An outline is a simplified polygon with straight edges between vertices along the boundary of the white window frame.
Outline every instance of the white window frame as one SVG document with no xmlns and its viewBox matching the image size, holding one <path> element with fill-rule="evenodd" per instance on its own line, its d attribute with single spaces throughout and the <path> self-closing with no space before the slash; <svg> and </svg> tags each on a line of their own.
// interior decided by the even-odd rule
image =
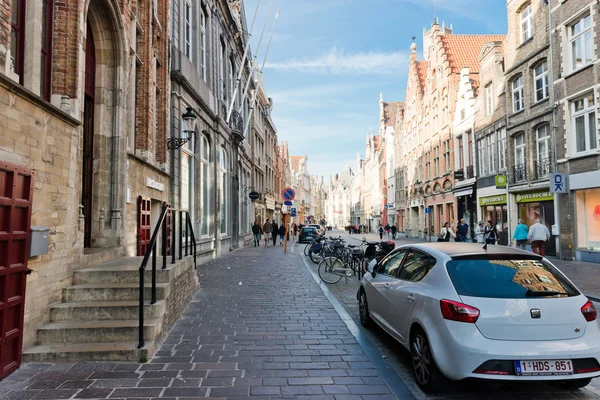
<svg viewBox="0 0 600 400">
<path fill-rule="evenodd" d="M 225 68 L 226 64 L 225 60 L 226 56 L 226 49 L 225 45 L 221 39 L 219 42 L 219 80 L 221 96 L 221 100 L 223 104 L 226 104 L 226 98 L 227 94 L 226 89 L 226 84 L 225 77 L 226 73 Z"/>
<path fill-rule="evenodd" d="M 525 42 L 533 37 L 533 25 L 532 20 L 533 16 L 532 11 L 532 7 L 531 3 L 524 8 L 523 8 L 519 14 L 520 26 L 520 33 L 521 43 Z"/>
<path fill-rule="evenodd" d="M 229 162 L 228 155 L 225 149 L 221 147 L 220 151 L 219 164 L 219 171 L 221 182 L 220 181 L 221 187 L 220 199 L 221 217 L 220 225 L 221 227 L 221 235 L 228 235 L 229 210 L 228 208 L 229 204 L 229 191 L 228 168 Z"/>
<path fill-rule="evenodd" d="M 549 160 L 550 156 L 550 138 L 549 125 L 546 124 L 541 126 L 536 129 L 536 157 L 537 161 Z M 542 145 L 545 146 L 545 154 L 540 153 L 540 148 Z M 543 134 L 543 136 L 540 135 Z"/>
<path fill-rule="evenodd" d="M 485 87 L 486 116 L 488 116 L 492 114 L 494 110 L 493 91 L 493 84 L 494 83 L 490 82 Z"/>
<path fill-rule="evenodd" d="M 192 1 L 186 0 L 184 8 L 184 52 L 187 58 L 192 60 L 193 52 L 193 31 L 192 26 L 193 10 Z"/>
<path fill-rule="evenodd" d="M 596 118 L 596 108 L 594 94 L 593 92 L 581 97 L 580 97 L 571 101 L 572 122 L 573 140 L 573 144 L 574 154 L 583 154 L 595 151 L 598 147 L 598 130 Z M 584 119 L 585 150 L 577 150 L 577 129 L 576 120 L 583 117 Z M 583 109 L 576 111 L 575 106 L 578 101 L 583 101 Z M 590 128 L 590 121 L 593 121 L 594 127 Z"/>
<path fill-rule="evenodd" d="M 479 176 L 486 176 L 487 174 L 486 151 L 486 142 L 485 138 L 480 138 L 482 139 L 477 140 L 478 161 L 479 163 L 478 168 Z"/>
<path fill-rule="evenodd" d="M 207 48 L 206 46 L 207 42 L 206 33 L 206 13 L 202 7 L 200 10 L 200 35 L 201 33 L 200 42 L 201 47 L 200 52 L 200 57 L 201 71 L 202 79 L 207 83 L 207 61 L 208 61 L 206 56 L 207 52 Z"/>
<path fill-rule="evenodd" d="M 574 71 L 584 67 L 592 63 L 594 59 L 594 41 L 592 29 L 593 23 L 591 15 L 587 14 L 571 24 L 567 28 L 568 33 L 569 47 L 571 66 L 572 71 Z M 582 59 L 580 64 L 577 64 L 574 49 L 577 45 L 578 41 L 581 45 L 582 53 Z M 576 26 L 580 26 L 579 32 L 575 32 Z"/>
<path fill-rule="evenodd" d="M 194 185 L 195 177 L 195 156 L 194 152 L 195 144 L 195 135 L 193 134 L 188 138 L 183 129 L 183 121 L 182 124 L 182 130 L 181 137 L 189 139 L 181 148 L 181 156 L 182 172 L 180 178 L 180 186 L 181 208 L 185 210 L 186 209 L 185 205 L 187 204 L 187 211 L 188 211 L 193 222 L 194 208 L 194 195 L 195 189 Z M 187 157 L 188 163 L 187 182 L 184 182 L 183 165 L 183 160 Z M 187 184 L 188 190 L 187 197 L 184 204 L 184 186 Z"/>
<path fill-rule="evenodd" d="M 496 142 L 497 136 L 495 132 L 486 137 L 487 147 L 487 157 L 488 163 L 487 167 L 489 173 L 491 174 L 495 173 L 496 169 L 496 153 L 497 149 L 496 146 Z"/>
<path fill-rule="evenodd" d="M 519 134 L 515 136 L 514 140 L 515 146 L 515 166 L 520 166 L 526 163 L 526 145 L 525 134 L 523 133 L 519 133 Z M 518 139 L 522 139 L 522 144 L 521 142 L 520 144 Z M 521 156 L 523 157 L 519 157 L 519 154 L 523 155 Z"/>
<path fill-rule="evenodd" d="M 506 144 L 506 130 L 503 129 L 498 132 L 498 170 L 503 171 L 507 169 L 507 156 L 506 149 L 507 151 Z"/>
<path fill-rule="evenodd" d="M 523 110 L 524 108 L 523 84 L 523 77 L 524 76 L 520 75 L 514 78 L 511 82 L 511 88 L 513 108 L 513 113 L 519 112 Z"/>
<path fill-rule="evenodd" d="M 542 61 L 544 62 L 539 63 L 533 68 L 534 88 L 534 102 L 538 102 L 548 98 L 549 94 L 548 73 L 548 66 L 547 61 Z M 538 68 L 544 68 L 539 74 L 538 72 Z M 538 82 L 541 82 L 541 88 L 538 87 Z M 539 95 L 541 89 L 541 97 Z"/>
<path fill-rule="evenodd" d="M 200 152 L 201 174 L 201 185 L 202 189 L 201 198 L 201 210 L 202 218 L 200 234 L 205 237 L 210 235 L 210 227 L 211 209 L 210 205 L 211 199 L 211 184 L 210 161 L 210 143 L 208 139 L 205 135 L 202 135 Z"/>
</svg>

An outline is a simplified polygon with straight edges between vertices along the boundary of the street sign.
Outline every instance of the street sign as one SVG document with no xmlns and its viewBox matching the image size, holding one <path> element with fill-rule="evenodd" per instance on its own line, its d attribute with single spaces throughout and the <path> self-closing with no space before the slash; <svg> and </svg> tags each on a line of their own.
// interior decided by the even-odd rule
<svg viewBox="0 0 600 400">
<path fill-rule="evenodd" d="M 507 177 L 504 175 L 498 175 L 495 177 L 496 189 L 506 189 L 507 185 Z"/>
<path fill-rule="evenodd" d="M 461 169 L 454 172 L 454 179 L 457 180 L 464 180 L 464 170 Z"/>
<path fill-rule="evenodd" d="M 288 206 L 284 205 L 281 208 L 281 213 L 283 214 L 287 214 L 289 210 L 288 211 Z"/>
<path fill-rule="evenodd" d="M 293 202 L 291 201 L 286 201 L 285 200 L 284 205 L 288 206 L 292 206 L 293 204 Z"/>
<path fill-rule="evenodd" d="M 425 208 L 425 213 L 428 214 L 431 212 L 431 209 L 428 207 Z"/>
<path fill-rule="evenodd" d="M 289 201 L 290 201 L 294 200 L 295 196 L 295 191 L 291 188 L 284 188 L 281 194 L 283 199 Z"/>
<path fill-rule="evenodd" d="M 388 209 L 388 205 L 387 204 L 383 206 L 385 207 L 383 208 Z"/>
<path fill-rule="evenodd" d="M 550 175 L 550 193 L 569 193 L 568 182 L 568 174 L 562 174 L 554 173 Z"/>
<path fill-rule="evenodd" d="M 291 213 L 289 214 L 293 217 L 296 217 L 296 208 L 291 208 Z"/>
<path fill-rule="evenodd" d="M 260 193 L 256 192 L 257 191 L 253 191 L 249 193 L 249 198 L 253 201 L 254 201 L 260 198 Z"/>
</svg>

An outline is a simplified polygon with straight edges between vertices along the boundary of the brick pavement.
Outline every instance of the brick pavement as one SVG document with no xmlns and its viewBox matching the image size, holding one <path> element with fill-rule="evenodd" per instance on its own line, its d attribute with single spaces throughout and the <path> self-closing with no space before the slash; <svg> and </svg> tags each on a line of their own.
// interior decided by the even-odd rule
<svg viewBox="0 0 600 400">
<path fill-rule="evenodd" d="M 285 253 L 278 247 L 266 249 L 262 247 L 243 249 L 199 267 L 201 287 L 190 306 L 183 314 L 153 358 L 147 364 L 123 363 L 27 364 L 0 383 L 0 399 L 14 399 L 153 398 L 188 399 L 211 398 L 295 399 L 356 400 L 383 400 L 395 398 L 388 387 L 304 265 L 299 254 Z"/>
</svg>

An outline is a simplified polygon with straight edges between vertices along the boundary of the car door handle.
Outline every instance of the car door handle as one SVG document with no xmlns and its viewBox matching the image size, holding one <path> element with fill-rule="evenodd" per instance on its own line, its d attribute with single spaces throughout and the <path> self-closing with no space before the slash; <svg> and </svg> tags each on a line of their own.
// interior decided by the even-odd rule
<svg viewBox="0 0 600 400">
<path fill-rule="evenodd" d="M 414 302 L 416 298 L 414 295 L 411 294 L 407 296 L 408 301 L 410 302 Z"/>
</svg>

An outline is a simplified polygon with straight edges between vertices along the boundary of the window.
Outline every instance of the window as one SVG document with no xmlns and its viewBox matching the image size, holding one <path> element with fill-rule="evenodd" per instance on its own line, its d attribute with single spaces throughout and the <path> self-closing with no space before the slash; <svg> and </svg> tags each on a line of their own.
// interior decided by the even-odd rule
<svg viewBox="0 0 600 400">
<path fill-rule="evenodd" d="M 520 17 L 521 39 L 521 43 L 523 43 L 530 39 L 533 35 L 532 18 L 532 8 L 530 3 L 520 13 Z"/>
<path fill-rule="evenodd" d="M 220 158 L 220 164 L 221 186 L 220 200 L 221 210 L 221 234 L 227 234 L 228 222 L 228 216 L 229 212 L 228 207 L 229 203 L 228 198 L 229 194 L 228 185 L 228 160 L 226 151 L 221 147 Z"/>
<path fill-rule="evenodd" d="M 496 168 L 496 133 L 490 134 L 492 135 L 487 136 L 488 158 L 487 157 L 488 163 L 488 172 L 491 174 L 495 172 Z"/>
<path fill-rule="evenodd" d="M 423 279 L 435 264 L 436 263 L 436 259 L 424 253 L 412 250 L 410 250 L 404 261 L 401 269 L 398 275 L 399 279 L 408 281 L 417 282 Z"/>
<path fill-rule="evenodd" d="M 233 100 L 234 84 L 234 80 L 235 66 L 233 60 L 230 60 L 229 65 L 228 77 L 229 93 L 229 101 Z"/>
<path fill-rule="evenodd" d="M 203 135 L 201 140 L 200 159 L 201 165 L 202 195 L 202 212 L 201 231 L 201 235 L 208 236 L 210 232 L 210 224 L 211 212 L 210 201 L 211 197 L 210 192 L 211 192 L 210 181 L 211 176 L 210 169 L 210 145 L 207 137 Z"/>
<path fill-rule="evenodd" d="M 194 175 L 195 169 L 194 160 L 195 138 L 193 134 L 187 143 L 181 147 L 181 168 L 180 177 L 181 199 L 181 209 L 189 211 L 192 221 L 194 220 L 193 216 L 194 206 L 193 208 L 194 200 L 193 194 L 194 192 Z M 186 134 L 182 129 L 181 138 L 187 138 Z"/>
<path fill-rule="evenodd" d="M 11 27 L 11 65 L 13 70 L 19 77 L 19 83 L 23 86 L 24 76 L 24 60 L 25 38 L 25 18 L 26 0 L 12 0 Z"/>
<path fill-rule="evenodd" d="M 534 83 L 535 87 L 534 92 L 534 101 L 537 102 L 542 100 L 548 97 L 548 77 L 547 62 L 545 61 L 536 66 L 534 70 Z"/>
<path fill-rule="evenodd" d="M 439 177 L 440 176 L 439 155 L 439 146 L 434 148 L 434 167 L 435 177 Z"/>
<path fill-rule="evenodd" d="M 41 70 L 40 77 L 40 96 L 44 98 L 45 100 L 50 101 L 51 91 L 51 80 L 52 58 L 52 41 L 54 17 L 53 13 L 54 7 L 54 0 L 42 0 L 42 33 L 41 56 L 41 61 L 40 66 Z"/>
<path fill-rule="evenodd" d="M 206 16 L 204 10 L 201 10 L 200 15 L 200 44 L 201 46 L 200 53 L 201 61 L 200 59 L 201 67 L 201 72 L 203 80 L 207 83 L 207 59 L 206 55 L 207 51 L 206 25 Z"/>
<path fill-rule="evenodd" d="M 506 170 L 507 166 L 506 165 L 506 132 L 504 129 L 499 132 L 498 133 L 498 165 L 499 171 L 501 171 Z"/>
<path fill-rule="evenodd" d="M 525 162 L 526 146 L 525 139 L 525 135 L 522 133 L 515 136 L 515 165 L 518 166 L 524 166 Z"/>
<path fill-rule="evenodd" d="M 377 268 L 377 272 L 386 275 L 390 276 L 395 277 L 401 265 L 405 255 L 406 251 L 402 250 L 398 252 L 391 255 L 384 260 L 382 262 Z"/>
<path fill-rule="evenodd" d="M 581 98 L 572 102 L 573 124 L 573 128 L 575 140 L 575 145 L 576 153 L 584 152 L 593 150 L 597 148 L 598 144 L 596 125 L 595 106 L 593 93 Z"/>
<path fill-rule="evenodd" d="M 589 64 L 593 61 L 593 44 L 591 16 L 589 15 L 582 18 L 568 28 L 572 63 L 572 69 L 575 70 Z"/>
<path fill-rule="evenodd" d="M 223 108 L 226 101 L 226 91 L 225 70 L 226 66 L 225 62 L 226 56 L 226 51 L 224 43 L 220 41 L 219 64 L 219 79 L 221 90 L 221 100 L 223 104 Z M 227 112 L 225 110 L 223 113 Z"/>
<path fill-rule="evenodd" d="M 548 160 L 549 158 L 549 142 L 550 138 L 548 125 L 544 125 L 536 130 L 537 146 L 537 158 L 538 162 Z"/>
<path fill-rule="evenodd" d="M 600 218 L 600 187 L 595 189 L 575 190 L 576 195 L 577 239 L 577 248 L 582 249 L 600 251 L 600 224 L 596 223 L 591 223 L 591 221 L 598 221 Z"/>
<path fill-rule="evenodd" d="M 485 145 L 486 145 L 484 139 L 479 139 L 477 142 L 478 151 L 479 171 L 479 175 L 484 177 L 487 173 L 487 167 L 485 151 L 486 150 Z"/>
<path fill-rule="evenodd" d="M 191 60 L 192 56 L 192 50 L 193 46 L 192 41 L 192 5 L 190 1 L 186 1 L 185 6 L 185 22 L 184 27 L 185 31 L 184 34 L 185 42 L 184 51 L 186 56 Z"/>
<path fill-rule="evenodd" d="M 448 140 L 445 142 L 444 157 L 444 171 L 447 172 L 451 170 L 450 161 L 450 140 Z"/>
<path fill-rule="evenodd" d="M 513 112 L 517 112 L 523 110 L 524 106 L 523 101 L 523 80 L 521 75 L 513 80 L 511 84 L 512 88 L 513 110 Z"/>
<path fill-rule="evenodd" d="M 494 110 L 493 97 L 493 85 L 494 84 L 490 83 L 489 84 L 485 86 L 485 99 L 486 105 L 485 103 L 486 111 L 486 115 L 490 115 L 492 114 Z"/>
</svg>

